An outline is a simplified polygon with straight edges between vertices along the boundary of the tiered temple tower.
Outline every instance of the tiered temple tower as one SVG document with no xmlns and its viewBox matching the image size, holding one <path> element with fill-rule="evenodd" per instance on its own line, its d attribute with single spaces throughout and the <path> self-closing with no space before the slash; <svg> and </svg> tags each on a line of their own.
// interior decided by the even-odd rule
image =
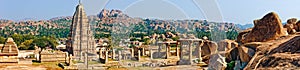
<svg viewBox="0 0 300 70">
<path fill-rule="evenodd" d="M 68 52 L 73 55 L 74 59 L 77 60 L 81 60 L 79 61 L 85 60 L 83 59 L 87 57 L 83 57 L 87 54 L 88 57 L 88 54 L 96 54 L 95 49 L 95 42 L 93 34 L 89 24 L 88 19 L 85 12 L 82 4 L 80 2 L 79 4 L 76 8 L 76 10 L 73 16 L 72 24 L 70 30 L 71 30 L 69 35 L 67 47 L 68 47 Z"/>
</svg>

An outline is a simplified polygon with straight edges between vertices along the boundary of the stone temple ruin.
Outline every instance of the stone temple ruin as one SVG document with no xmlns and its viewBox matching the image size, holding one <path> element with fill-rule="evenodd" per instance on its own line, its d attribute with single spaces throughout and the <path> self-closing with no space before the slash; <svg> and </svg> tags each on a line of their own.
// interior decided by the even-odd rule
<svg viewBox="0 0 300 70">
<path fill-rule="evenodd" d="M 116 61 L 119 61 L 120 66 L 130 67 L 135 66 L 133 67 L 140 66 L 146 66 L 153 67 L 171 65 L 197 65 L 206 66 L 209 64 L 213 65 L 214 64 L 220 64 L 219 66 L 221 67 L 212 69 L 225 69 L 226 65 L 225 58 L 225 50 L 218 52 L 217 50 L 223 48 L 218 48 L 218 44 L 212 41 L 210 41 L 205 38 L 206 39 L 188 38 L 183 38 L 176 41 L 157 42 L 158 46 L 142 45 L 137 45 L 136 47 L 130 48 L 125 48 L 121 50 L 112 49 L 108 50 L 104 45 L 99 51 L 100 51 L 99 55 L 102 60 L 103 63 L 107 64 L 111 64 L 112 61 L 107 59 L 112 59 Z M 139 61 L 137 62 L 133 63 L 127 62 L 123 62 L 128 60 L 131 61 Z M 175 49 L 171 49 L 171 45 L 175 45 Z M 221 61 L 216 61 L 216 60 L 220 60 Z M 209 60 L 212 59 L 213 57 L 213 60 Z"/>
<path fill-rule="evenodd" d="M 94 40 L 93 33 L 90 27 L 87 16 L 85 12 L 82 4 L 80 2 L 79 4 L 76 8 L 76 10 L 73 16 L 72 24 L 70 29 L 71 29 L 69 36 L 69 39 L 67 45 L 68 52 L 74 56 L 74 60 L 77 60 L 82 61 L 87 60 L 92 61 L 90 60 L 95 59 L 97 58 L 93 58 L 97 56 L 96 53 L 96 48 Z"/>
<path fill-rule="evenodd" d="M 12 38 L 8 38 L 5 44 L 3 45 L 4 44 L 1 45 L 0 43 L 0 63 L 14 63 L 18 64 L 19 58 L 18 60 L 18 55 L 19 51 L 17 46 Z"/>
</svg>

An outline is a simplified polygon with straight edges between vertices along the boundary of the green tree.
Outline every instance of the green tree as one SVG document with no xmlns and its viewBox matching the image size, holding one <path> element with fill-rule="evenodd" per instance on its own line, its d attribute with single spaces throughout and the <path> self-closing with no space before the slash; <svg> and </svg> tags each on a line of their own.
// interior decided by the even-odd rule
<svg viewBox="0 0 300 70">
<path fill-rule="evenodd" d="M 47 47 L 49 44 L 49 42 L 47 38 L 43 37 L 42 38 L 38 38 L 34 39 L 32 45 L 35 45 L 43 49 Z"/>
<path fill-rule="evenodd" d="M 24 43 L 23 41 L 19 47 L 20 50 L 34 50 L 34 48 L 35 50 L 34 45 L 31 45 L 33 42 L 32 38 L 31 40 L 25 40 Z"/>
<path fill-rule="evenodd" d="M 11 36 L 14 40 L 14 41 L 17 45 L 21 45 L 22 42 L 24 42 L 24 39 L 22 35 L 18 34 L 14 34 Z"/>
<path fill-rule="evenodd" d="M 6 38 L 2 37 L 0 37 L 0 44 L 4 44 L 6 42 Z"/>
<path fill-rule="evenodd" d="M 150 38 L 145 38 L 141 41 L 144 42 L 145 45 L 149 45 L 151 42 Z"/>
</svg>

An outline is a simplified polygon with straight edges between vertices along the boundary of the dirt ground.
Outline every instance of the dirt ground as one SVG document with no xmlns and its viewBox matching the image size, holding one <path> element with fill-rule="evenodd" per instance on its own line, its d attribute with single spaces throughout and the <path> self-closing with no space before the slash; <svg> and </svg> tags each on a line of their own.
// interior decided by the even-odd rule
<svg viewBox="0 0 300 70">
<path fill-rule="evenodd" d="M 63 69 L 59 67 L 55 67 L 44 64 L 0 64 L 0 70 L 63 70 Z"/>
</svg>

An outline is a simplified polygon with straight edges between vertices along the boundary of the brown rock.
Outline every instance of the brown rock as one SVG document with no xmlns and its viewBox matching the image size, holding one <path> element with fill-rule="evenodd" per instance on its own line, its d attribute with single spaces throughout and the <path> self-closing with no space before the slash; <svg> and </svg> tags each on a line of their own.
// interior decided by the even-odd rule
<svg viewBox="0 0 300 70">
<path fill-rule="evenodd" d="M 227 52 L 225 56 L 226 56 L 227 61 L 241 60 L 243 62 L 249 62 L 250 61 L 252 56 L 253 56 L 255 52 L 256 51 L 250 48 L 248 48 L 244 46 L 238 46 L 240 47 L 235 47 Z"/>
<path fill-rule="evenodd" d="M 261 59 L 261 63 L 259 64 L 258 68 L 266 68 L 270 67 L 272 68 L 276 68 L 287 67 L 285 68 L 299 67 L 300 65 L 300 55 L 298 54 L 281 53 L 280 53 L 275 53 L 277 54 L 268 55 L 270 56 Z M 296 69 L 294 70 L 298 70 L 300 69 Z M 283 68 L 282 68 L 283 70 L 285 69 Z"/>
<path fill-rule="evenodd" d="M 212 41 L 205 40 L 203 45 L 201 49 L 202 49 L 201 53 L 203 57 L 204 56 L 203 60 L 206 61 L 204 60 L 208 60 L 210 55 L 216 53 L 217 51 L 217 47 L 218 47 L 217 43 L 216 43 Z"/>
<path fill-rule="evenodd" d="M 295 29 L 298 33 L 300 30 L 300 21 L 298 21 L 295 26 Z"/>
<path fill-rule="evenodd" d="M 284 25 L 284 28 L 286 28 L 288 33 L 288 34 L 292 34 L 296 33 L 296 30 L 294 28 L 294 24 L 288 24 L 290 23 Z"/>
<path fill-rule="evenodd" d="M 240 42 L 245 39 L 245 37 L 251 30 L 252 32 L 252 28 L 248 28 L 250 29 L 247 29 L 239 33 L 237 37 L 237 42 Z"/>
<path fill-rule="evenodd" d="M 210 58 L 210 63 L 208 65 L 208 70 L 225 70 L 227 66 L 227 62 L 225 61 L 225 57 L 224 57 L 219 54 L 213 54 L 210 56 L 211 60 Z"/>
<path fill-rule="evenodd" d="M 227 51 L 235 47 L 238 47 L 238 43 L 232 40 L 224 39 L 226 40 L 223 40 L 219 42 L 218 43 L 218 51 Z"/>
<path fill-rule="evenodd" d="M 257 51 L 253 57 L 250 61 L 245 68 L 247 70 L 258 69 L 271 68 L 286 67 L 290 68 L 291 67 L 299 67 L 300 63 L 297 62 L 300 62 L 299 56 L 300 48 L 299 50 L 300 42 L 300 38 L 299 34 L 294 34 L 296 35 L 291 35 L 283 37 L 279 39 L 277 39 L 273 41 L 264 42 L 260 43 L 260 46 L 255 50 Z"/>
<path fill-rule="evenodd" d="M 296 24 L 297 20 L 297 18 L 291 18 L 287 20 L 287 24 Z"/>
<path fill-rule="evenodd" d="M 296 29 L 295 28 L 299 27 L 296 25 L 297 19 L 296 18 L 292 18 L 287 20 L 287 24 L 284 25 L 284 28 L 287 28 L 287 32 L 290 34 L 292 34 L 296 33 Z"/>
<path fill-rule="evenodd" d="M 217 50 L 217 44 L 215 42 L 209 41 L 205 41 L 203 45 L 203 50 L 207 50 L 203 52 L 206 53 L 203 55 L 207 54 L 211 54 L 216 52 Z"/>
<path fill-rule="evenodd" d="M 293 38 L 277 46 L 276 47 L 276 48 L 272 49 L 268 49 L 271 51 L 270 52 L 269 54 L 280 53 L 288 52 L 295 53 L 299 53 L 300 51 L 300 43 L 299 39 L 300 41 L 300 36 L 297 36 Z"/>
<path fill-rule="evenodd" d="M 284 28 L 283 27 L 281 21 L 279 17 L 276 13 L 272 12 L 270 13 L 269 13 L 263 17 L 264 18 L 258 20 L 254 20 L 254 28 L 248 33 L 244 36 L 246 38 L 242 38 L 241 41 L 242 43 L 253 42 L 263 42 L 276 39 L 282 36 L 283 36 L 287 35 Z"/>
</svg>

